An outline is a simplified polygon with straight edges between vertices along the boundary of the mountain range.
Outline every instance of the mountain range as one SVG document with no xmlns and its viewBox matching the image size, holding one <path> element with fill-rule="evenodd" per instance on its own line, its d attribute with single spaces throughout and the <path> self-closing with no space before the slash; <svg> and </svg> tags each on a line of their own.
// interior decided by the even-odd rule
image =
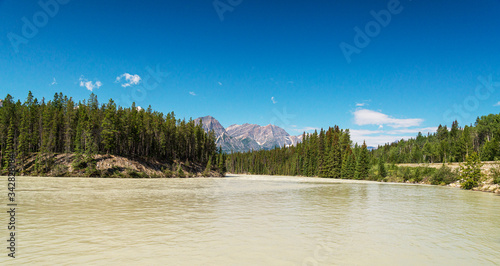
<svg viewBox="0 0 500 266">
<path fill-rule="evenodd" d="M 207 132 L 214 131 L 216 138 L 216 143 L 218 147 L 221 147 L 224 152 L 243 152 L 253 150 L 259 150 L 263 149 L 268 150 L 278 146 L 280 147 L 294 145 L 302 141 L 302 135 L 292 136 L 285 131 L 284 129 L 274 125 L 261 126 L 254 124 L 250 124 L 246 123 L 242 125 L 233 124 L 226 129 L 213 116 L 206 116 L 195 119 L 195 124 L 202 120 L 202 127 Z"/>
</svg>

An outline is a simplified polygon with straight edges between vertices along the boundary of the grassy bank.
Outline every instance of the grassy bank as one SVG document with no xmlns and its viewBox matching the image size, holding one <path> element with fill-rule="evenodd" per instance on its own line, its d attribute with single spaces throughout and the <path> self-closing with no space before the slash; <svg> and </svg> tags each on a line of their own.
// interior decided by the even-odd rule
<svg viewBox="0 0 500 266">
<path fill-rule="evenodd" d="M 220 177 L 224 175 L 211 166 L 209 172 L 205 165 L 201 165 L 187 161 L 183 162 L 182 161 L 164 162 L 148 158 L 130 158 L 112 155 L 96 155 L 89 158 L 76 154 L 33 154 L 23 162 L 16 160 L 16 167 L 19 175 L 32 176 L 78 177 L 126 178 L 170 178 L 201 177 Z M 8 175 L 7 169 L 0 170 L 0 175 Z"/>
<path fill-rule="evenodd" d="M 464 181 L 461 176 L 459 163 L 447 163 L 445 164 L 409 164 L 387 165 L 387 174 L 385 177 L 381 177 L 378 170 L 378 167 L 372 167 L 370 173 L 373 178 L 373 180 L 385 182 L 395 182 L 416 183 L 436 185 L 446 185 L 454 187 L 460 187 L 462 182 Z M 500 194 L 500 162 L 482 162 L 481 171 L 481 176 L 477 185 L 471 190 L 491 192 Z"/>
</svg>

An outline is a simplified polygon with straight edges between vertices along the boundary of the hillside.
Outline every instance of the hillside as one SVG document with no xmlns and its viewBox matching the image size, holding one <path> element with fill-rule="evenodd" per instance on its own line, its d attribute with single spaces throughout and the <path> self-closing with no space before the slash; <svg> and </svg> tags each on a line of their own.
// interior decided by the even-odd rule
<svg viewBox="0 0 500 266">
<path fill-rule="evenodd" d="M 34 176 L 79 177 L 129 178 L 159 178 L 182 177 L 219 177 L 224 176 L 215 167 L 209 172 L 204 172 L 206 166 L 198 163 L 185 162 L 175 161 L 171 164 L 165 161 L 160 161 L 150 158 L 129 158 L 121 156 L 111 155 L 95 155 L 92 160 L 86 161 L 78 158 L 78 154 L 53 154 L 44 156 L 33 155 L 27 158 L 24 163 L 16 162 L 19 175 Z M 6 170 L 1 170 L 0 174 L 5 175 L 7 174 Z M 181 169 L 182 175 L 178 170 Z"/>
</svg>

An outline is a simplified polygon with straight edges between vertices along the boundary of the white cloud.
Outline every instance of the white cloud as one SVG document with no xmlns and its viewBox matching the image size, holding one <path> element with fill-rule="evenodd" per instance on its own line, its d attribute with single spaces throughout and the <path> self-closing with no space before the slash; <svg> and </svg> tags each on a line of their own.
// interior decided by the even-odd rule
<svg viewBox="0 0 500 266">
<path fill-rule="evenodd" d="M 53 81 L 54 82 L 51 82 L 50 86 L 57 85 L 58 84 L 54 76 Z"/>
<path fill-rule="evenodd" d="M 496 103 L 492 106 L 500 106 L 500 101 Z"/>
<path fill-rule="evenodd" d="M 94 84 L 93 82 L 86 79 L 85 79 L 83 75 L 82 75 L 79 80 L 79 83 L 80 87 L 84 87 L 88 89 L 89 91 L 93 92 L 94 89 L 99 89 L 102 85 L 103 84 L 99 81 L 97 80 Z"/>
<path fill-rule="evenodd" d="M 436 132 L 437 128 L 435 127 L 425 127 L 427 128 L 404 129 L 398 129 L 386 131 L 380 129 L 376 130 L 352 129 L 350 130 L 351 140 L 355 143 L 362 144 L 364 140 L 368 146 L 374 146 L 383 145 L 387 143 L 391 143 L 402 139 L 407 140 L 413 138 L 415 138 L 417 133 L 420 132 L 425 135 L 430 132 Z"/>
<path fill-rule="evenodd" d="M 117 83 L 121 81 L 123 78 L 126 82 L 120 85 L 123 87 L 128 87 L 130 86 L 139 84 L 141 80 L 141 78 L 140 76 L 136 74 L 132 75 L 128 73 L 125 73 L 117 77 L 115 82 Z"/>
<path fill-rule="evenodd" d="M 274 97 L 275 96 L 271 97 L 271 99 L 273 103 L 274 104 L 278 103 L 277 102 Z"/>
<path fill-rule="evenodd" d="M 223 85 L 219 80 L 218 84 L 221 86 Z"/>
<path fill-rule="evenodd" d="M 354 112 L 354 123 L 361 126 L 366 125 L 387 125 L 394 128 L 409 127 L 419 126 L 423 121 L 423 119 L 401 119 L 393 118 L 385 114 L 371 110 L 367 109 L 359 109 Z"/>
<path fill-rule="evenodd" d="M 366 103 L 356 103 L 356 107 L 362 107 L 366 105 Z"/>
<path fill-rule="evenodd" d="M 195 92 L 190 91 L 189 94 L 193 96 L 197 96 Z"/>
</svg>

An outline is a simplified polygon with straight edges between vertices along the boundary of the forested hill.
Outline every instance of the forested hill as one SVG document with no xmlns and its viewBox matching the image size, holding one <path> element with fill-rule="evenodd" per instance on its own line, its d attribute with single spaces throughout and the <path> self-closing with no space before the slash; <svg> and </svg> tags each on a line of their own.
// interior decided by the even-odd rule
<svg viewBox="0 0 500 266">
<path fill-rule="evenodd" d="M 425 163 L 462 162 L 466 157 L 474 152 L 484 161 L 500 160 L 500 114 L 491 114 L 477 118 L 474 126 L 460 127 L 455 120 L 449 130 L 447 126 L 439 126 L 436 132 L 425 136 L 420 133 L 414 138 L 384 145 L 369 151 L 364 143 L 362 146 L 352 144 L 350 137 L 349 130 L 341 130 L 338 126 L 303 136 L 303 142 L 291 147 L 278 147 L 269 151 L 257 151 L 231 154 L 228 163 L 228 170 L 237 173 L 244 173 L 286 175 L 321 176 L 321 177 L 369 179 L 369 169 L 378 169 L 377 165 L 388 163 Z"/>
<path fill-rule="evenodd" d="M 16 100 L 8 94 L 3 101 L 3 107 L 0 107 L 0 158 L 2 167 L 6 167 L 11 154 L 15 152 L 19 163 L 34 154 L 41 154 L 72 153 L 88 157 L 98 154 L 118 155 L 130 158 L 151 158 L 171 163 L 178 161 L 195 163 L 206 165 L 211 157 L 215 162 L 217 154 L 214 134 L 205 133 L 201 125 L 197 125 L 191 120 L 187 121 L 176 119 L 173 112 L 166 114 L 154 111 L 150 107 L 145 110 L 133 104 L 130 108 L 118 107 L 111 98 L 106 104 L 100 104 L 96 95 L 91 94 L 89 100 L 76 103 L 71 98 L 60 93 L 54 95 L 53 99 L 48 101 L 36 99 L 31 92 L 24 101 Z"/>
<path fill-rule="evenodd" d="M 424 163 L 461 162 L 465 160 L 466 156 L 472 152 L 478 153 L 482 161 L 491 161 L 500 159 L 500 114 L 491 114 L 476 118 L 474 126 L 470 126 L 460 127 L 457 121 L 452 122 L 451 128 L 440 125 L 435 133 L 425 136 L 420 133 L 414 138 L 380 146 L 373 152 L 372 156 L 376 158 L 380 158 L 389 163 Z"/>
</svg>

